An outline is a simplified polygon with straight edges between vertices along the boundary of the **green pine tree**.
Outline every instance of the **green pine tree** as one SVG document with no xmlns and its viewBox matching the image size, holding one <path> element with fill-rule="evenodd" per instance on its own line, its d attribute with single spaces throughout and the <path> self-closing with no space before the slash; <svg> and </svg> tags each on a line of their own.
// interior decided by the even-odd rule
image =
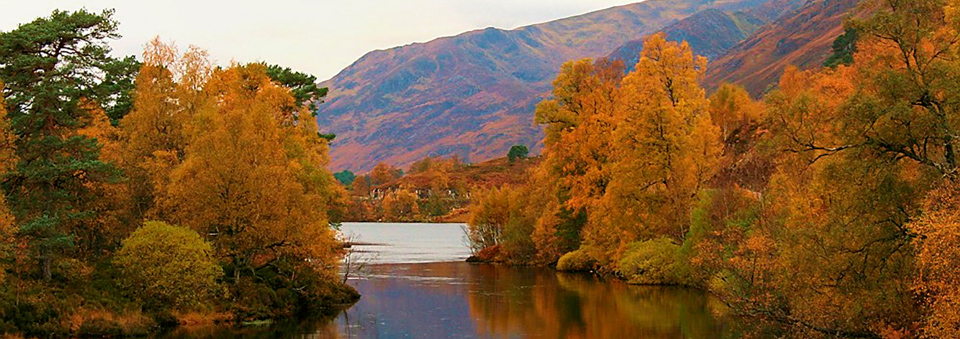
<svg viewBox="0 0 960 339">
<path fill-rule="evenodd" d="M 117 22 L 112 19 L 113 12 L 109 10 L 98 14 L 82 10 L 75 12 L 54 11 L 51 15 L 20 26 L 13 31 L 0 33 L 0 78 L 6 84 L 5 97 L 12 130 L 19 138 L 15 145 L 18 162 L 13 170 L 2 179 L 11 209 L 19 222 L 18 236 L 27 239 L 32 252 L 40 264 L 40 270 L 45 281 L 51 279 L 51 265 L 57 258 L 74 250 L 77 239 L 74 231 L 81 227 L 87 227 L 95 212 L 88 206 L 96 198 L 89 187 L 94 183 L 116 181 L 120 175 L 115 166 L 99 161 L 100 146 L 96 140 L 75 133 L 90 119 L 89 103 L 115 108 L 121 95 L 109 91 L 124 87 L 122 83 L 134 77 L 124 65 L 133 59 L 118 60 L 109 56 L 108 40 L 117 38 Z"/>
</svg>

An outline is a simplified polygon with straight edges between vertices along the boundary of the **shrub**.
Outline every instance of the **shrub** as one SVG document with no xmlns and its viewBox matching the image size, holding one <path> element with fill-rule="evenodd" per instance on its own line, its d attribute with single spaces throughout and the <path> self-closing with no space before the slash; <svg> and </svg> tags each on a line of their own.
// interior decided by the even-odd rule
<svg viewBox="0 0 960 339">
<path fill-rule="evenodd" d="M 593 270 L 598 262 L 583 250 L 580 249 L 567 253 L 559 258 L 557 265 L 557 270 L 565 272 L 585 272 Z"/>
<path fill-rule="evenodd" d="M 196 232 L 187 228 L 169 225 L 162 222 L 148 221 L 124 241 L 113 262 L 123 271 L 125 285 L 135 293 L 154 305 L 168 305 L 178 308 L 197 308 L 210 298 L 217 287 L 216 280 L 222 275 L 222 271 L 213 257 L 211 245 L 203 240 Z"/>
<path fill-rule="evenodd" d="M 686 285 L 690 283 L 690 274 L 689 265 L 686 265 L 680 254 L 681 247 L 670 240 L 665 238 L 631 243 L 620 262 L 620 272 L 630 284 L 653 285 Z"/>
</svg>

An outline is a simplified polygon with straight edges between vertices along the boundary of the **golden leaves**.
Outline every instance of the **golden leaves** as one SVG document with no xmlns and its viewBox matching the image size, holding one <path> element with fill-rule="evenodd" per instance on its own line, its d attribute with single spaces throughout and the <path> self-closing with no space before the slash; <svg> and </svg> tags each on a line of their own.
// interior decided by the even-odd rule
<svg viewBox="0 0 960 339">
<path fill-rule="evenodd" d="M 940 187 L 929 194 L 925 201 L 923 215 L 909 226 L 917 235 L 913 241 L 917 248 L 916 259 L 918 272 L 914 286 L 918 294 L 925 299 L 928 309 L 925 321 L 924 332 L 928 337 L 945 338 L 959 338 L 960 334 L 957 330 L 960 325 L 960 254 L 960 194 L 955 180 L 945 180 Z"/>
<path fill-rule="evenodd" d="M 332 233 L 327 224 L 326 209 L 332 200 L 333 178 L 324 168 L 326 145 L 309 134 L 317 129 L 292 124 L 283 111 L 293 101 L 289 91 L 272 83 L 261 65 L 254 64 L 215 71 L 204 90 L 217 100 L 216 109 L 199 113 L 198 135 L 186 149 L 183 163 L 172 170 L 161 208 L 170 212 L 175 221 L 205 234 L 211 234 L 220 256 L 232 258 L 236 262 L 246 265 L 263 256 L 274 257 L 292 256 L 311 260 L 318 269 L 327 270 L 334 266 L 337 252 Z M 299 124 L 316 124 L 311 120 L 303 120 Z"/>
</svg>

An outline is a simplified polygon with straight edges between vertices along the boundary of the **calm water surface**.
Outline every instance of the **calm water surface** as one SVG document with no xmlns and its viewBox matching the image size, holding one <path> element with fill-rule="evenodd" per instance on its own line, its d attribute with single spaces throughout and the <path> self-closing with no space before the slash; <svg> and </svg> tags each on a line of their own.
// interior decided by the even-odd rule
<svg viewBox="0 0 960 339">
<path fill-rule="evenodd" d="M 740 319 L 725 315 L 724 306 L 701 291 L 678 288 L 630 286 L 619 282 L 583 275 L 561 274 L 548 269 L 506 267 L 494 265 L 470 264 L 461 261 L 470 254 L 463 242 L 463 233 L 459 224 L 426 224 L 344 223 L 342 232 L 359 234 L 360 241 L 371 245 L 354 246 L 358 255 L 371 263 L 363 272 L 349 281 L 363 296 L 359 302 L 331 319 L 282 323 L 266 328 L 184 330 L 172 336 L 179 338 L 225 338 L 248 337 L 275 338 L 735 338 L 745 331 L 753 331 Z"/>
</svg>

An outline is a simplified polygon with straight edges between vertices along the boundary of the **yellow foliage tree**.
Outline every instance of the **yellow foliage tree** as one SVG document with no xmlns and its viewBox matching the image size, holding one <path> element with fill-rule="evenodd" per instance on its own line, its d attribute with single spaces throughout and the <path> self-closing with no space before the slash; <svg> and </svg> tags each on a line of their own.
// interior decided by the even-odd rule
<svg viewBox="0 0 960 339">
<path fill-rule="evenodd" d="M 759 122 L 763 117 L 764 110 L 760 104 L 752 100 L 748 92 L 742 87 L 731 84 L 723 84 L 717 90 L 709 99 L 709 112 L 713 123 L 721 129 L 721 135 L 726 138 L 739 127 L 754 122 Z"/>
<path fill-rule="evenodd" d="M 533 234 L 541 254 L 548 261 L 557 260 L 561 254 L 576 249 L 581 243 L 581 231 L 586 220 L 585 216 L 595 207 L 597 200 L 605 194 L 610 178 L 610 166 L 616 160 L 610 152 L 613 147 L 611 136 L 616 125 L 613 116 L 623 72 L 622 62 L 602 60 L 595 62 L 586 59 L 565 63 L 554 83 L 553 98 L 542 102 L 536 108 L 536 122 L 547 125 L 543 161 L 532 177 L 539 189 L 549 190 L 541 194 L 557 196 L 558 200 L 548 202 Z"/>
<path fill-rule="evenodd" d="M 308 263 L 318 273 L 333 274 L 341 251 L 328 224 L 326 212 L 333 193 L 329 190 L 334 180 L 324 169 L 326 144 L 313 132 L 317 130 L 314 119 L 301 119 L 297 124 L 291 121 L 287 109 L 295 101 L 289 90 L 272 83 L 261 63 L 215 71 L 203 90 L 217 102 L 216 109 L 198 111 L 195 139 L 186 147 L 184 161 L 171 172 L 169 185 L 159 200 L 159 206 L 177 223 L 194 229 L 212 239 L 219 257 L 229 259 L 239 275 L 244 268 L 258 268 L 279 260 Z"/>
<path fill-rule="evenodd" d="M 399 189 L 386 193 L 382 201 L 383 215 L 383 219 L 387 221 L 416 221 L 420 216 L 420 212 L 417 195 L 413 192 L 406 189 Z"/>
<path fill-rule="evenodd" d="M 712 124 L 707 109 L 708 102 L 698 80 L 705 70 L 706 58 L 697 57 L 686 43 L 667 42 L 663 34 L 655 34 L 646 39 L 636 70 L 623 79 L 622 99 L 618 101 L 615 118 L 619 123 L 614 132 L 614 158 L 618 160 L 612 170 L 607 191 L 584 232 L 584 240 L 593 257 L 606 261 L 614 269 L 628 243 L 661 235 L 682 240 L 688 231 L 689 215 L 693 199 L 715 172 L 722 149 L 719 128 Z"/>
<path fill-rule="evenodd" d="M 931 192 L 925 200 L 922 217 L 911 223 L 910 227 L 918 236 L 913 240 L 917 248 L 917 274 L 915 282 L 915 288 L 919 295 L 923 297 L 928 308 L 923 329 L 925 335 L 932 338 L 960 338 L 960 287 L 960 269 L 960 248 L 956 245 L 960 243 L 960 190 L 955 180 L 946 179 L 940 188 Z"/>
<path fill-rule="evenodd" d="M 136 79 L 136 94 L 132 111 L 121 120 L 122 157 L 121 165 L 128 179 L 129 189 L 133 197 L 135 220 L 145 217 L 158 218 L 162 216 L 155 206 L 156 193 L 164 190 L 171 171 L 182 162 L 192 138 L 191 125 L 200 111 L 213 109 L 213 104 L 201 89 L 213 69 L 204 50 L 192 46 L 181 56 L 174 45 L 163 43 L 159 38 L 155 38 L 146 45 L 143 63 Z"/>
</svg>

